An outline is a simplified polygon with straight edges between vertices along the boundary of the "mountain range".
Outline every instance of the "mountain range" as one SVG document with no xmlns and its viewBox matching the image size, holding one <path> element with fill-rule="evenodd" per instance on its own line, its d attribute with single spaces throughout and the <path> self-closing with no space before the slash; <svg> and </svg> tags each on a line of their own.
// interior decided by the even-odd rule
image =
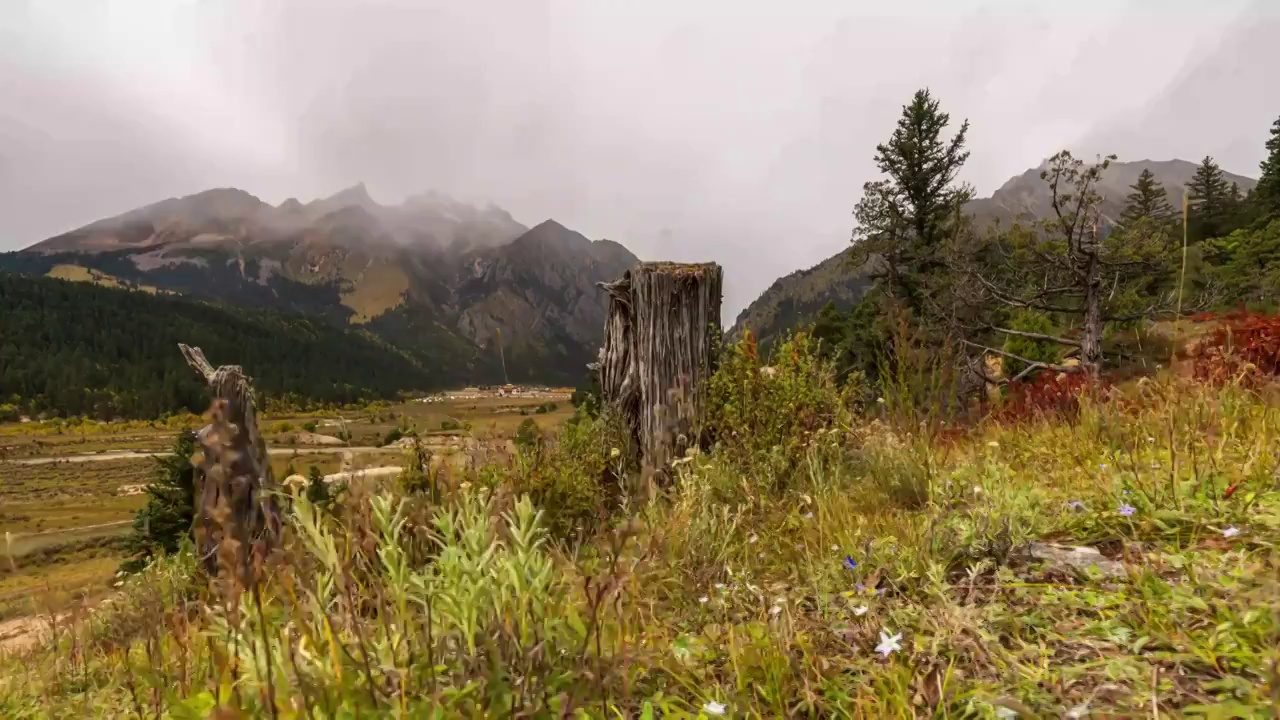
<svg viewBox="0 0 1280 720">
<path fill-rule="evenodd" d="M 336 194 L 304 204 L 293 198 L 274 206 L 240 189 L 222 188 L 157 202 L 39 242 L 23 251 L 0 255 L 0 269 L 181 295 L 225 304 L 300 313 L 367 333 L 408 353 L 445 385 L 510 381 L 577 383 L 602 340 L 606 304 L 595 283 L 614 279 L 639 260 L 624 247 L 608 240 L 592 241 L 550 219 L 529 229 L 495 206 L 475 207 L 436 193 L 413 196 L 397 205 L 379 205 L 359 183 Z"/>
<path fill-rule="evenodd" d="M 778 279 L 739 315 L 729 333 L 730 337 L 737 337 L 749 329 L 765 345 L 808 319 L 830 301 L 843 311 L 857 302 L 871 283 L 863 269 L 853 264 L 851 248 L 847 248 L 809 269 L 797 271 Z M 1178 159 L 1166 161 L 1113 162 L 1103 174 L 1097 186 L 1103 197 L 1101 208 L 1104 224 L 1116 222 L 1122 212 L 1132 185 L 1143 170 L 1149 170 L 1164 187 L 1171 206 L 1180 209 L 1185 188 L 1196 172 L 1198 164 Z M 1040 219 L 1050 217 L 1052 197 L 1047 185 L 1040 177 L 1043 164 L 1008 180 L 989 197 L 972 199 L 965 208 L 980 226 L 996 222 L 1007 224 L 1021 218 Z M 1253 189 L 1256 179 L 1224 172 L 1227 182 L 1237 183 L 1242 193 Z"/>
<path fill-rule="evenodd" d="M 379 205 L 359 183 L 333 195 L 304 204 L 293 198 L 274 206 L 240 189 L 224 188 L 164 200 L 42 241 L 22 251 L 0 255 L 0 270 L 173 294 L 224 305 L 299 314 L 363 335 L 406 356 L 436 387 L 501 381 L 577 384 L 602 341 L 606 302 L 596 283 L 616 278 L 639 260 L 622 245 L 606 240 L 592 241 L 550 219 L 529 229 L 495 206 L 475 207 L 436 193 L 413 196 L 396 205 Z M 736 318 L 731 338 L 750 328 L 764 344 L 812 317 L 827 302 L 846 309 L 860 298 L 871 282 L 846 249 L 815 266 L 778 279 Z M 1141 170 L 1150 169 L 1177 208 L 1197 165 L 1183 160 L 1113 163 L 1100 181 L 1104 221 L 1117 219 Z M 990 197 L 971 200 L 967 210 L 980 223 L 1049 216 L 1050 193 L 1034 167 L 1002 184 Z M 1228 173 L 1226 178 L 1247 192 L 1256 181 Z"/>
</svg>

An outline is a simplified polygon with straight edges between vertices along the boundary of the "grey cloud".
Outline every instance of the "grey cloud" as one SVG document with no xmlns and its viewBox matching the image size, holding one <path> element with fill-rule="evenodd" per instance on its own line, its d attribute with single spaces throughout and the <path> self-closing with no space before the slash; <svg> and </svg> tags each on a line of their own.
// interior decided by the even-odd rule
<svg viewBox="0 0 1280 720">
<path fill-rule="evenodd" d="M 915 88 L 930 85 L 956 120 L 970 118 L 972 158 L 964 176 L 985 193 L 1063 146 L 1154 157 L 1217 155 L 1234 172 L 1254 173 L 1267 126 L 1280 112 L 1280 90 L 1255 69 L 1280 66 L 1276 13 L 1269 2 L 1131 2 L 1023 3 L 1004 1 L 857 3 L 817 0 L 803 4 L 603 0 L 507 0 L 481 3 L 335 0 L 11 1 L 0 8 L 0 250 L 12 249 L 133 206 L 214 186 L 238 186 L 273 202 L 324 195 L 362 180 L 380 201 L 434 189 L 476 202 L 494 201 L 528 224 L 552 217 L 588 235 L 622 241 L 643 258 L 720 261 L 726 268 L 726 310 L 731 317 L 780 274 L 814 264 L 847 244 L 860 184 L 874 177 L 872 153 Z"/>
</svg>

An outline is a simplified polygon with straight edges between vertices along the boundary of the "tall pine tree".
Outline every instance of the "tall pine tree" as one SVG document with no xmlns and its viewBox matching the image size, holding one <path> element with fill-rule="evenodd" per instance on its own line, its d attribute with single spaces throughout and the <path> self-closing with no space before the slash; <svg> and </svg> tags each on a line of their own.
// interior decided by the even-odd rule
<svg viewBox="0 0 1280 720">
<path fill-rule="evenodd" d="M 889 142 L 877 145 L 874 161 L 886 178 L 864 184 L 864 195 L 855 208 L 857 227 L 854 232 L 855 260 L 862 262 L 875 258 L 880 262 L 879 276 L 886 280 L 889 293 L 919 317 L 925 314 L 936 288 L 936 280 L 948 266 L 942 253 L 944 243 L 953 236 L 957 223 L 965 221 L 961 210 L 973 193 L 969 187 L 955 183 L 957 175 L 970 154 L 965 149 L 968 121 L 963 121 L 955 135 L 948 138 L 944 134 L 950 124 L 950 115 L 940 110 L 939 102 L 926 89 L 918 91 L 905 107 Z"/>
<path fill-rule="evenodd" d="M 1175 211 L 1168 201 L 1165 189 L 1161 183 L 1157 182 L 1149 169 L 1143 169 L 1135 184 L 1130 186 L 1133 191 L 1127 197 L 1127 203 L 1120 219 L 1121 225 L 1130 225 L 1142 219 L 1147 219 L 1161 223 L 1171 220 L 1175 215 Z"/>
<path fill-rule="evenodd" d="M 1267 152 L 1267 156 L 1260 164 L 1261 175 L 1252 195 L 1255 207 L 1265 215 L 1280 213 L 1280 117 L 1273 124 L 1270 132 L 1270 136 L 1265 145 Z"/>
<path fill-rule="evenodd" d="M 1192 229 L 1198 239 L 1218 237 L 1225 233 L 1230 219 L 1235 209 L 1236 200 L 1230 185 L 1221 169 L 1211 157 L 1206 156 L 1187 187 L 1191 211 Z"/>
</svg>

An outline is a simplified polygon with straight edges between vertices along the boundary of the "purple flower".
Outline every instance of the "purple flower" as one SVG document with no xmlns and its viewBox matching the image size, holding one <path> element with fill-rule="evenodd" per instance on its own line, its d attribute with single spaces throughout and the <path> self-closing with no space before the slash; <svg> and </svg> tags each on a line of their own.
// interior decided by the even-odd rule
<svg viewBox="0 0 1280 720">
<path fill-rule="evenodd" d="M 855 587 L 858 592 L 865 592 L 866 588 L 864 584 L 860 583 L 856 583 Z"/>
<path fill-rule="evenodd" d="M 1066 507 L 1073 510 L 1083 510 L 1085 505 L 1080 501 L 1072 501 L 1067 503 L 1066 502 Z"/>
<path fill-rule="evenodd" d="M 1134 507 L 1126 503 L 1119 506 L 1118 511 L 1119 515 L 1126 517 L 1132 516 L 1136 511 Z"/>
<path fill-rule="evenodd" d="M 851 571 L 857 569 L 857 562 L 853 560 L 851 556 L 846 556 L 843 562 L 843 567 Z"/>
</svg>

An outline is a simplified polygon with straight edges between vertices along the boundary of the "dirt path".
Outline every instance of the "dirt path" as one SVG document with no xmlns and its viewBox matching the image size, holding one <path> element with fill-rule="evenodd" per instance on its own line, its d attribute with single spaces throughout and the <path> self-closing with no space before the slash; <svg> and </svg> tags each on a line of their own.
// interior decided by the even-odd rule
<svg viewBox="0 0 1280 720">
<path fill-rule="evenodd" d="M 48 457 L 5 460 L 0 460 L 0 464 L 8 463 L 24 465 L 41 465 L 67 462 L 72 463 L 106 461 L 125 459 L 137 459 L 166 456 L 170 454 L 166 452 L 152 452 L 126 450 Z M 399 452 L 399 451 L 370 446 L 347 447 L 343 446 L 315 446 L 298 448 L 270 448 L 268 451 L 270 455 L 314 454 L 351 452 L 356 453 L 379 452 Z"/>
<path fill-rule="evenodd" d="M 382 466 L 341 472 L 325 475 L 324 480 L 330 483 L 358 479 L 399 475 L 404 469 L 399 466 Z"/>
<path fill-rule="evenodd" d="M 11 533 L 11 537 L 15 539 L 22 537 L 28 537 L 59 533 L 73 534 L 81 531 L 122 525 L 132 523 L 132 519 L 116 521 L 69 528 L 57 528 L 39 531 L 23 533 Z"/>
</svg>

